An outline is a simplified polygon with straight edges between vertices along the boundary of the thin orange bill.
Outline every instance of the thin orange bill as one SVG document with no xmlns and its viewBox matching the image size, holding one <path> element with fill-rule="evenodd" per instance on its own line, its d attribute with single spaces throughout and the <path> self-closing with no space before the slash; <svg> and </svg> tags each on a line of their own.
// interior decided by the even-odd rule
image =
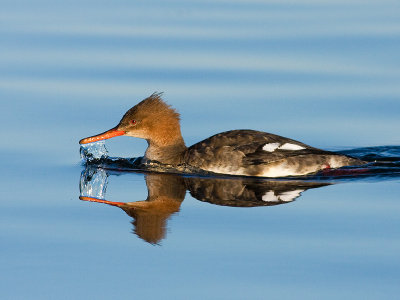
<svg viewBox="0 0 400 300">
<path fill-rule="evenodd" d="M 91 197 L 81 196 L 79 198 L 80 200 L 93 202 L 102 203 L 110 205 L 117 206 L 125 205 L 127 203 L 121 202 L 115 202 L 99 199 Z"/>
<path fill-rule="evenodd" d="M 112 129 L 98 135 L 93 136 L 82 139 L 78 142 L 81 144 L 85 144 L 107 139 L 112 138 L 118 136 L 124 135 L 125 133 L 125 131 L 123 131 L 115 129 Z"/>
</svg>

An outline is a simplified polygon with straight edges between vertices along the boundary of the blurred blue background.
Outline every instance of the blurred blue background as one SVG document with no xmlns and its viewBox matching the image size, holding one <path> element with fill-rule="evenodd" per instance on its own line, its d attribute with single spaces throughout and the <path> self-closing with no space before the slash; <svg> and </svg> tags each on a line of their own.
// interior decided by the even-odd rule
<svg viewBox="0 0 400 300">
<path fill-rule="evenodd" d="M 280 134 L 324 149 L 337 150 L 366 146 L 400 145 L 400 1 L 317 1 L 311 0 L 289 1 L 234 0 L 194 1 L 50 1 L 0 1 L 0 98 L 1 152 L 0 250 L 2 299 L 107 299 L 112 298 L 231 299 L 298 298 L 302 297 L 367 299 L 394 298 L 399 293 L 400 261 L 399 180 L 354 182 L 308 191 L 296 202 L 271 208 L 237 209 L 219 207 L 199 202 L 187 195 L 179 215 L 172 218 L 168 238 L 159 246 L 148 245 L 130 233 L 130 219 L 118 209 L 79 201 L 78 183 L 81 170 L 78 140 L 115 126 L 125 111 L 155 91 L 164 92 L 164 99 L 182 113 L 182 131 L 188 146 L 221 130 L 248 128 Z M 142 173 L 110 178 L 108 197 L 117 201 L 145 200 L 147 193 Z M 129 157 L 143 155 L 146 145 L 145 141 L 121 137 L 106 142 L 111 155 Z"/>
</svg>

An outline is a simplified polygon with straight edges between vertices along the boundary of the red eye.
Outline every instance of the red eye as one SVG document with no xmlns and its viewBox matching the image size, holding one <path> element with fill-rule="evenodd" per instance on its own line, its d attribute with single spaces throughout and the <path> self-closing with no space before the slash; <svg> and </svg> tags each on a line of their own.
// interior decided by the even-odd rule
<svg viewBox="0 0 400 300">
<path fill-rule="evenodd" d="M 134 125 L 135 123 L 136 125 L 136 120 L 131 120 L 130 123 Z"/>
</svg>

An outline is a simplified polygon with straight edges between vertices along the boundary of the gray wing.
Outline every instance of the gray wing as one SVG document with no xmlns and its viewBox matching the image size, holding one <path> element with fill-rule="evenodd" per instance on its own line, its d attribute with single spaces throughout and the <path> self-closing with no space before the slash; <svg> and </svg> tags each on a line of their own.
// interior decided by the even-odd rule
<svg viewBox="0 0 400 300">
<path fill-rule="evenodd" d="M 257 164 L 266 164 L 283 159 L 300 155 L 315 154 L 333 154 L 333 153 L 321 150 L 291 139 L 269 133 L 251 130 L 233 130 L 215 135 L 192 146 L 188 150 L 188 162 L 197 162 L 197 166 L 201 167 L 211 162 L 215 163 L 216 159 L 220 162 L 225 162 L 230 165 L 234 165 L 239 166 Z M 298 148 L 292 151 L 291 148 Z"/>
<path fill-rule="evenodd" d="M 273 134 L 263 132 L 248 130 L 234 130 L 215 135 L 189 148 L 186 154 L 185 161 L 192 166 L 215 173 L 235 175 L 254 176 L 275 177 L 303 175 L 319 171 L 325 168 L 338 168 L 343 166 L 356 165 L 361 165 L 365 163 L 361 160 L 331 152 L 318 149 L 297 141 Z"/>
</svg>

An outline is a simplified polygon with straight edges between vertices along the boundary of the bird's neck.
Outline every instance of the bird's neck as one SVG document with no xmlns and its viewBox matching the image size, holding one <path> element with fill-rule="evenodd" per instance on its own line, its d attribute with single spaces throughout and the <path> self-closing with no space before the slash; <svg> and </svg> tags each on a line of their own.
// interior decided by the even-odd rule
<svg viewBox="0 0 400 300">
<path fill-rule="evenodd" d="M 187 148 L 182 137 L 176 139 L 170 143 L 161 143 L 161 144 L 151 140 L 148 140 L 148 147 L 145 154 L 144 159 L 157 161 L 163 164 L 177 165 L 183 163 L 184 154 Z"/>
</svg>

